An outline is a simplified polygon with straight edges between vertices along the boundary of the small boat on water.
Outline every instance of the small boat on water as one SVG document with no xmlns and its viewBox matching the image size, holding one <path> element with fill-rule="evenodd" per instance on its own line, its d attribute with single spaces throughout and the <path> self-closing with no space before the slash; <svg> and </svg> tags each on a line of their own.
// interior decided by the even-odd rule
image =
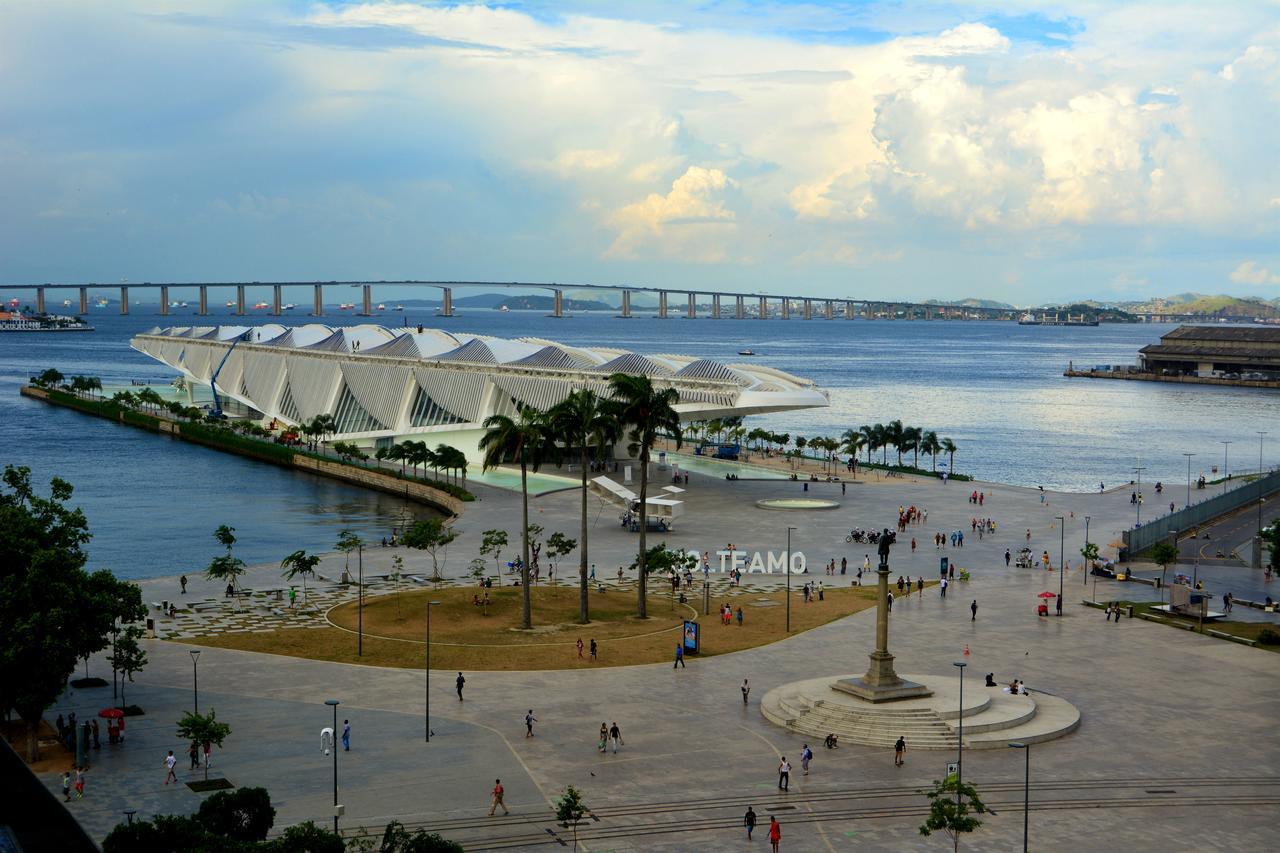
<svg viewBox="0 0 1280 853">
<path fill-rule="evenodd" d="M 405 309 L 403 305 L 397 304 L 394 308 L 395 311 L 404 311 Z"/>
<path fill-rule="evenodd" d="M 737 354 L 741 356 L 753 356 L 757 354 L 751 349 L 743 349 L 739 350 Z"/>
<path fill-rule="evenodd" d="M 283 306 L 282 307 L 283 310 L 293 310 L 297 305 L 290 303 Z"/>
<path fill-rule="evenodd" d="M 96 307 L 103 308 L 101 307 L 106 307 L 109 305 L 109 301 L 104 297 L 96 300 Z"/>
<path fill-rule="evenodd" d="M 1025 313 L 1019 318 L 1018 323 L 1020 325 L 1030 326 L 1041 325 L 1042 321 L 1033 314 L 1029 312 Z"/>
<path fill-rule="evenodd" d="M 261 301 L 254 304 L 252 308 L 256 310 L 265 309 L 269 307 L 268 303 Z"/>
<path fill-rule="evenodd" d="M 385 310 L 385 305 L 381 303 L 377 304 L 375 311 L 376 310 L 381 311 Z"/>
</svg>

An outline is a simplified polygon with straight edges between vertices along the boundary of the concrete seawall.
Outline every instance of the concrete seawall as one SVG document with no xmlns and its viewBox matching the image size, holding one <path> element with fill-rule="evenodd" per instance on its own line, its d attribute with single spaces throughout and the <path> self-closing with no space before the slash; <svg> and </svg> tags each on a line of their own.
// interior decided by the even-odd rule
<svg viewBox="0 0 1280 853">
<path fill-rule="evenodd" d="M 1062 374 L 1066 377 L 1077 377 L 1176 383 L 1185 384 L 1198 384 L 1280 390 L 1280 380 L 1235 380 L 1212 377 L 1184 376 L 1166 376 L 1149 373 L 1128 373 L 1117 371 L 1099 371 L 1068 369 Z"/>
<path fill-rule="evenodd" d="M 294 452 L 288 467 L 369 489 L 376 490 L 427 505 L 453 517 L 461 515 L 465 504 L 462 500 L 424 483 L 400 478 L 374 470 Z M 76 405 L 63 402 L 42 389 L 23 385 L 19 392 L 24 396 L 143 429 L 166 434 L 221 451 L 272 464 L 285 464 L 281 461 L 241 451 L 239 448 L 182 435 L 183 423 L 141 412 L 151 422 L 144 426 L 125 420 L 123 410 L 119 418 L 109 416 L 94 407 L 101 401 L 91 400 L 82 401 L 87 405 Z"/>
</svg>

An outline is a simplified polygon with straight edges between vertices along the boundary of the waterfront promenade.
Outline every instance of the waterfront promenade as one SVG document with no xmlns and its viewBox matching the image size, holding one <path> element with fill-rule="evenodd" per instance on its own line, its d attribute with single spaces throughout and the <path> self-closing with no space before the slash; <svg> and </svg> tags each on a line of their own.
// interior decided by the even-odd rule
<svg viewBox="0 0 1280 853">
<path fill-rule="evenodd" d="M 909 749 L 905 768 L 895 768 L 888 752 L 849 744 L 832 753 L 819 747 L 811 775 L 795 774 L 790 794 L 777 792 L 775 769 L 783 754 L 796 763 L 800 739 L 762 719 L 756 701 L 779 683 L 861 670 L 872 646 L 874 615 L 864 612 L 773 645 L 689 663 L 687 671 L 664 665 L 543 673 L 467 673 L 466 702 L 456 700 L 452 672 L 432 673 L 432 741 L 424 744 L 422 672 L 380 669 L 205 648 L 200 659 L 200 708 L 215 708 L 234 730 L 213 766 L 238 785 L 264 785 L 279 810 L 277 825 L 331 817 L 331 763 L 319 749 L 319 729 L 332 721 L 323 699 L 340 699 L 339 718 L 352 720 L 353 745 L 337 759 L 344 828 L 398 819 L 427 824 L 474 850 L 555 844 L 550 804 L 568 783 L 580 789 L 594 817 L 579 830 L 586 850 L 736 850 L 744 843 L 737 825 L 747 805 L 782 821 L 785 850 L 936 849 L 946 841 L 917 835 L 925 801 L 916 791 L 940 777 L 951 754 Z M 1167 849 L 1171 837 L 1187 848 L 1263 848 L 1280 795 L 1279 751 L 1270 712 L 1280 698 L 1280 655 L 1135 620 L 1114 623 L 1079 603 L 1094 587 L 1077 568 L 1065 577 L 1064 616 L 1036 617 L 1037 592 L 1058 589 L 1058 573 L 1005 567 L 1002 552 L 1027 545 L 1057 561 L 1063 515 L 1067 561 L 1078 567 L 1087 513 L 1091 540 L 1105 546 L 1129 520 L 1128 490 L 1089 495 L 1040 494 L 1034 489 L 899 478 L 850 484 L 811 484 L 809 494 L 843 501 L 837 511 L 789 513 L 755 509 L 756 498 L 803 494 L 802 483 L 721 480 L 693 475 L 686 494 L 688 513 L 674 533 L 650 538 L 694 550 L 783 550 L 788 524 L 811 569 L 794 582 L 849 583 L 870 546 L 843 543 L 848 527 L 892 527 L 900 503 L 929 509 L 929 525 L 910 527 L 893 551 L 890 573 L 935 578 L 941 553 L 973 572 L 971 583 L 954 583 L 945 600 L 932 588 L 894 603 L 890 638 L 900 671 L 945 677 L 964 659 L 972 689 L 987 671 L 1069 699 L 1084 715 L 1077 732 L 1032 751 L 1032 846 L 1036 849 Z M 172 724 L 193 699 L 188 645 L 149 642 L 150 664 L 128 693 L 148 714 L 130 721 L 128 743 L 96 754 L 86 799 L 69 806 L 97 836 L 133 807 L 142 815 L 195 809 L 200 796 L 162 783 L 164 752 L 185 753 Z M 996 810 L 970 842 L 990 850 L 1020 850 L 1022 756 L 1011 749 L 966 752 L 965 773 Z M 460 577 L 486 528 L 509 527 L 518 495 L 477 487 L 481 499 L 461 516 L 445 573 Z M 613 509 L 592 507 L 592 554 L 603 579 L 630 561 L 636 538 L 617 525 Z M 532 500 L 534 521 L 577 537 L 577 495 L 563 491 Z M 108 702 L 102 688 L 70 693 L 48 716 L 75 708 L 82 718 Z M 595 751 L 599 721 L 619 722 L 626 744 L 616 757 Z M 501 777 L 513 815 L 489 818 L 487 791 Z M 176 580 L 144 580 L 144 601 L 176 597 Z M 935 551 L 931 533 L 965 529 L 965 548 Z M 393 551 L 374 545 L 365 551 L 366 574 L 386 571 Z M 276 567 L 258 567 L 245 579 L 248 586 L 281 585 Z M 971 517 L 996 518 L 998 534 L 979 540 L 969 530 Z M 1131 598 L 1133 586 L 1099 582 L 1098 598 Z M 398 550 L 411 573 L 427 572 L 426 556 Z M 828 578 L 820 566 L 847 556 L 850 574 Z M 337 578 L 343 558 L 326 556 L 320 574 Z M 524 739 L 523 715 L 534 708 L 537 737 Z M 191 593 L 217 595 L 191 568 Z M 744 708 L 737 688 L 750 678 L 752 702 Z M 782 575 L 751 575 L 751 583 L 782 583 Z M 988 495 L 980 508 L 966 501 L 973 488 Z M 1212 591 L 1215 567 L 1200 567 Z M 560 571 L 566 580 L 574 576 L 572 557 Z"/>
</svg>

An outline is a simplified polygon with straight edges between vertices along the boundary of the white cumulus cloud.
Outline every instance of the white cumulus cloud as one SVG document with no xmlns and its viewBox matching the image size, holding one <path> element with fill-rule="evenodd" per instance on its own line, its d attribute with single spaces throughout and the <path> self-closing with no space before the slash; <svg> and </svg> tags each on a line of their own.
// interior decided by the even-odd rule
<svg viewBox="0 0 1280 853">
<path fill-rule="evenodd" d="M 1268 269 L 1259 265 L 1253 261 L 1243 261 L 1230 274 L 1231 281 L 1240 284 L 1253 286 L 1280 285 L 1280 275 L 1274 274 Z"/>
</svg>

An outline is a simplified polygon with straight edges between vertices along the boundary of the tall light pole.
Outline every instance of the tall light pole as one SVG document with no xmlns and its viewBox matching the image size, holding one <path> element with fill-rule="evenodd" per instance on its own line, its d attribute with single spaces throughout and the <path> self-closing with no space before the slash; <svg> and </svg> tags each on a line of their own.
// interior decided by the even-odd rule
<svg viewBox="0 0 1280 853">
<path fill-rule="evenodd" d="M 1009 747 L 1023 750 L 1025 754 L 1024 795 L 1024 820 L 1023 849 L 1024 853 L 1028 853 L 1029 847 L 1029 776 L 1030 744 L 1017 742 L 1009 743 Z"/>
<path fill-rule="evenodd" d="M 1059 522 L 1060 530 L 1060 561 L 1059 570 L 1060 588 L 1056 606 L 1057 614 L 1060 618 L 1062 614 L 1062 602 L 1065 568 L 1065 517 L 1059 516 L 1055 518 Z"/>
<path fill-rule="evenodd" d="M 963 740 L 963 716 L 964 712 L 963 699 L 964 672 L 967 662 L 957 661 L 952 664 L 960 670 L 959 713 L 959 719 L 957 743 L 957 806 L 960 802 L 960 784 L 962 780 Z"/>
<path fill-rule="evenodd" d="M 784 561 L 784 571 L 786 578 L 786 633 L 790 634 L 790 610 L 791 606 L 790 589 L 791 559 L 791 532 L 797 528 L 789 526 L 787 529 L 787 546 Z"/>
<path fill-rule="evenodd" d="M 1257 431 L 1259 438 L 1259 478 L 1261 479 L 1263 472 L 1263 440 L 1268 431 Z M 1263 507 L 1264 499 L 1260 492 L 1258 506 L 1258 535 L 1261 536 Z M 1262 544 L 1259 541 L 1259 549 Z"/>
<path fill-rule="evenodd" d="M 1182 455 L 1187 458 L 1187 470 L 1186 493 L 1186 500 L 1183 508 L 1190 507 L 1191 475 L 1191 459 L 1197 454 L 1185 452 Z"/>
<path fill-rule="evenodd" d="M 333 731 L 334 735 L 332 744 L 333 760 L 333 796 L 334 818 L 334 834 L 338 835 L 338 787 L 337 764 L 337 708 L 340 700 L 328 699 L 324 703 L 333 709 Z"/>
<path fill-rule="evenodd" d="M 362 622 L 363 600 L 363 582 L 362 559 L 362 543 L 358 548 L 358 639 L 358 656 L 362 656 L 363 640 Z"/>
<path fill-rule="evenodd" d="M 426 685 L 424 697 L 424 709 L 425 741 L 429 743 L 431 734 L 429 708 L 429 701 L 430 693 L 429 689 L 430 673 L 430 632 L 431 608 L 440 605 L 440 601 L 433 600 L 428 602 L 426 617 L 425 670 L 424 668 Z"/>
<path fill-rule="evenodd" d="M 1086 561 L 1085 571 L 1082 580 L 1082 584 L 1087 585 L 1089 576 L 1092 572 L 1092 566 L 1088 564 L 1090 561 Z M 1087 550 L 1090 543 L 1089 532 L 1089 528 L 1091 517 L 1086 515 L 1085 517 L 1086 525 L 1086 532 L 1085 549 Z"/>
<path fill-rule="evenodd" d="M 1228 453 L 1229 445 L 1233 443 L 1232 441 L 1227 441 L 1220 441 L 1224 446 L 1223 484 L 1224 494 L 1227 489 L 1230 477 L 1228 462 Z"/>
<path fill-rule="evenodd" d="M 198 660 L 201 650 L 189 650 L 193 664 L 193 695 L 194 713 L 198 715 Z"/>
<path fill-rule="evenodd" d="M 1142 471 L 1146 470 L 1145 466 L 1140 466 L 1140 456 L 1137 460 L 1139 464 L 1134 469 L 1137 478 L 1136 501 L 1136 523 L 1140 525 L 1141 517 L 1142 494 L 1141 491 L 1141 479 Z"/>
</svg>

